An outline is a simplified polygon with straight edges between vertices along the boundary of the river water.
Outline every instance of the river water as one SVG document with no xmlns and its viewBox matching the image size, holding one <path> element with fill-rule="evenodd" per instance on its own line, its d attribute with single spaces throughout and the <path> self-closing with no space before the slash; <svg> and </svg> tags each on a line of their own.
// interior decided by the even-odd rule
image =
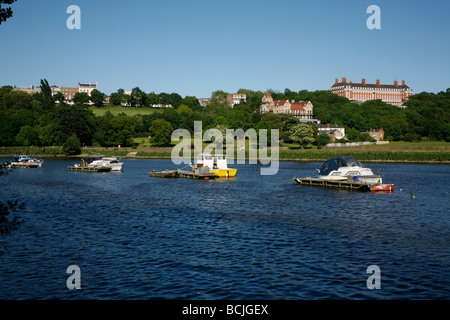
<svg viewBox="0 0 450 320">
<path fill-rule="evenodd" d="M 0 178 L 0 200 L 18 200 L 25 203 L 25 209 L 18 212 L 23 221 L 19 229 L 0 240 L 0 299 L 329 299 L 450 299 L 450 240 L 449 165 L 391 164 L 365 164 L 375 171 L 384 173 L 384 183 L 396 183 L 396 191 L 391 193 L 359 192 L 295 185 L 290 178 L 314 175 L 319 162 L 281 162 L 278 174 L 271 176 L 260 176 L 261 165 L 239 164 L 236 179 L 200 181 L 187 179 L 161 179 L 148 177 L 148 171 L 176 168 L 170 160 L 125 160 L 125 171 L 116 173 L 79 173 L 66 170 L 75 160 L 47 159 L 42 169 L 17 169 Z M 81 275 L 81 290 L 69 290 L 66 283 L 70 275 L 66 269 L 72 265 L 79 266 Z M 367 267 L 378 266 L 380 289 L 369 289 Z"/>
</svg>

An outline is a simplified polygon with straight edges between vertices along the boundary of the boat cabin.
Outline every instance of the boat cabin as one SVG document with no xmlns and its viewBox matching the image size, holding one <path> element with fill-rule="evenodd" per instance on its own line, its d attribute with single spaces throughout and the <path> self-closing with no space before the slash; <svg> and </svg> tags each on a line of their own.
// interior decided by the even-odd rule
<svg viewBox="0 0 450 320">
<path fill-rule="evenodd" d="M 344 157 L 338 157 L 329 159 L 325 162 L 323 164 L 320 170 L 319 169 L 319 174 L 325 176 L 329 175 L 332 171 L 338 170 L 341 167 L 355 167 L 355 169 L 358 169 L 362 167 L 361 163 L 351 156 L 346 156 Z M 357 171 L 355 175 L 359 175 L 359 171 Z"/>
<path fill-rule="evenodd" d="M 227 159 L 226 155 L 220 154 L 199 154 L 194 160 L 194 164 L 197 166 L 206 166 L 210 168 L 211 170 L 214 169 L 228 169 L 227 160 Z"/>
</svg>

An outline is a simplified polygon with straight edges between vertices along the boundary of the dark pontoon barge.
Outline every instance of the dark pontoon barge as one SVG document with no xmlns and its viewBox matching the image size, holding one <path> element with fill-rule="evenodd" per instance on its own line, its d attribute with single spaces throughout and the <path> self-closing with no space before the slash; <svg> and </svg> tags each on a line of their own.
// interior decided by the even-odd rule
<svg viewBox="0 0 450 320">
<path fill-rule="evenodd" d="M 305 178 L 291 178 L 296 184 L 314 186 L 326 187 L 343 189 L 359 191 L 393 191 L 396 185 L 388 184 L 369 184 L 356 181 L 348 179 L 349 180 L 334 180 L 309 177 Z"/>
<path fill-rule="evenodd" d="M 208 170 L 204 171 L 196 169 L 189 171 L 179 169 L 177 170 L 169 170 L 158 172 L 154 172 L 156 171 L 149 172 L 149 176 L 151 177 L 168 178 L 180 178 L 199 179 L 203 179 L 207 180 L 210 179 L 214 179 L 218 176 Z"/>
</svg>

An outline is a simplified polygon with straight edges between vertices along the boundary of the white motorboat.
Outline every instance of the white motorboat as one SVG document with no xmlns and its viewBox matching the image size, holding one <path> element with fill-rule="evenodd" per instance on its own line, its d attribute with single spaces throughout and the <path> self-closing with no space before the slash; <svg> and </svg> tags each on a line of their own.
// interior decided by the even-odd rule
<svg viewBox="0 0 450 320">
<path fill-rule="evenodd" d="M 124 163 L 119 161 L 116 157 L 98 157 L 93 160 L 87 165 L 90 167 L 111 167 L 111 171 L 120 171 L 124 168 Z"/>
<path fill-rule="evenodd" d="M 370 168 L 363 167 L 363 165 L 352 156 L 346 156 L 344 157 L 338 157 L 329 159 L 325 162 L 323 164 L 320 170 L 318 168 L 319 174 L 318 179 L 331 180 L 343 180 L 341 181 L 352 179 L 355 181 L 371 185 L 375 184 L 379 185 L 382 184 L 382 175 L 378 175 L 374 174 Z"/>
<path fill-rule="evenodd" d="M 11 168 L 41 168 L 44 161 L 42 160 L 36 159 L 31 157 L 27 155 L 18 155 L 14 156 L 10 164 Z"/>
</svg>

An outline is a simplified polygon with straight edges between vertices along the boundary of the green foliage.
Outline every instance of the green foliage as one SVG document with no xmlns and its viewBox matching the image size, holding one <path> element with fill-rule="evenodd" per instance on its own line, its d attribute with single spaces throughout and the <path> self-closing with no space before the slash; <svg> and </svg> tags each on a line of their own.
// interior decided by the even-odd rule
<svg viewBox="0 0 450 320">
<path fill-rule="evenodd" d="M 90 99 L 92 102 L 96 107 L 100 107 L 104 105 L 103 104 L 105 99 L 105 94 L 104 94 L 96 89 L 93 89 L 91 93 Z"/>
<path fill-rule="evenodd" d="M 68 106 L 70 105 L 60 105 L 52 114 L 52 123 L 55 129 L 56 135 L 55 142 L 60 145 L 69 137 L 74 134 L 78 137 L 83 144 L 89 145 L 96 130 L 96 119 L 91 111 L 84 108 L 78 105 Z"/>
<path fill-rule="evenodd" d="M 4 0 L 0 1 L 0 25 L 5 21 L 13 16 L 13 12 L 11 8 L 10 7 L 6 8 L 2 8 L 2 3 L 5 4 L 11 4 L 18 0 Z"/>
<path fill-rule="evenodd" d="M 169 122 L 162 119 L 158 119 L 153 121 L 152 125 L 149 130 L 151 137 L 151 141 L 154 145 L 159 146 L 169 146 L 171 142 L 171 136 L 173 131 L 173 127 L 172 126 Z"/>
<path fill-rule="evenodd" d="M 291 128 L 290 133 L 290 139 L 300 144 L 301 147 L 304 147 L 314 142 L 315 140 L 314 135 L 314 131 L 311 125 L 309 124 L 303 123 L 299 123 Z"/>
<path fill-rule="evenodd" d="M 77 134 L 72 134 L 65 142 L 62 147 L 65 154 L 66 153 L 68 155 L 76 155 L 81 153 L 81 144 L 80 139 L 75 135 Z"/>
<path fill-rule="evenodd" d="M 315 139 L 315 144 L 320 148 L 330 143 L 330 137 L 327 133 L 323 132 L 319 134 L 318 134 Z"/>
<path fill-rule="evenodd" d="M 19 145 L 25 146 L 36 145 L 39 143 L 39 135 L 37 131 L 37 130 L 32 127 L 28 126 L 25 126 L 21 127 L 19 132 L 16 137 L 16 144 Z"/>
<path fill-rule="evenodd" d="M 292 115 L 286 114 L 260 113 L 261 100 L 264 92 L 242 89 L 237 92 L 247 94 L 247 102 L 231 108 L 226 104 L 227 93 L 220 90 L 213 92 L 209 104 L 205 107 L 200 106 L 196 97 L 188 96 L 182 98 L 178 93 L 146 93 L 138 87 L 133 88 L 131 95 L 126 95 L 122 88 L 111 94 L 110 102 L 115 105 L 101 108 L 92 106 L 88 109 L 83 105 L 89 102 L 89 95 L 78 93 L 74 99 L 77 104 L 69 106 L 63 103 L 56 105 L 54 101 L 62 99 L 61 95 L 51 96 L 51 89 L 46 80 L 41 80 L 41 93 L 32 95 L 19 91 L 14 91 L 11 86 L 0 87 L 0 146 L 34 143 L 43 146 L 62 145 L 71 135 L 76 134 L 83 146 L 93 143 L 102 146 L 134 146 L 133 137 L 146 137 L 154 121 L 160 119 L 170 123 L 172 129 L 183 128 L 193 132 L 194 121 L 202 121 L 203 130 L 220 126 L 225 128 L 246 130 L 268 125 L 272 129 L 277 129 L 285 142 L 294 142 L 290 135 L 293 129 L 300 122 Z M 327 91 L 309 91 L 303 90 L 296 92 L 286 88 L 283 93 L 270 90 L 274 99 L 309 100 L 314 104 L 314 118 L 320 119 L 322 123 L 335 123 L 346 127 L 346 141 L 359 141 L 372 140 L 360 132 L 366 132 L 371 128 L 384 128 L 386 140 L 403 141 L 417 141 L 422 139 L 450 141 L 450 90 L 436 94 L 423 92 L 410 97 L 406 110 L 378 101 L 368 101 L 360 105 Z M 103 94 L 95 89 L 90 98 L 96 105 L 101 106 L 103 102 Z M 318 145 L 323 144 L 317 138 L 317 128 L 313 127 L 313 140 Z M 31 138 L 27 138 L 24 132 L 18 134 L 23 127 L 33 128 L 33 133 L 27 128 Z M 149 106 L 171 104 L 174 108 L 153 108 Z M 298 138 L 294 141 L 304 145 L 312 141 Z M 129 108 L 132 105 L 140 108 Z M 112 111 L 105 114 L 105 110 Z M 34 132 L 38 135 L 37 141 Z"/>
<path fill-rule="evenodd" d="M 76 104 L 83 105 L 89 103 L 90 99 L 89 95 L 87 93 L 83 92 L 77 92 L 74 94 L 73 101 Z"/>
<path fill-rule="evenodd" d="M 45 79 L 44 79 L 40 81 L 41 85 L 41 91 L 38 95 L 41 105 L 42 109 L 48 111 L 50 111 L 54 109 L 55 102 L 53 97 L 52 94 L 51 88 L 47 80 Z"/>
</svg>

